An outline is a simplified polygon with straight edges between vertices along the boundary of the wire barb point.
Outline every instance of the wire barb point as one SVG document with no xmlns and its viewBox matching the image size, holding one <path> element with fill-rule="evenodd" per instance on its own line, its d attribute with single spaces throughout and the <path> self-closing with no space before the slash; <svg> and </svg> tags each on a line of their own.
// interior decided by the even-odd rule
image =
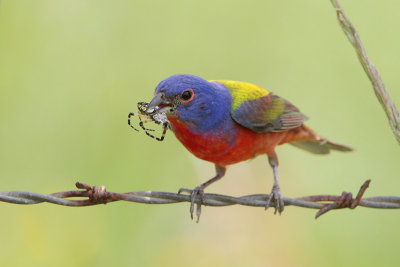
<svg viewBox="0 0 400 267">
<path fill-rule="evenodd" d="M 364 182 L 359 191 L 355 199 L 353 199 L 352 194 L 353 193 L 349 192 L 343 191 L 341 196 L 333 203 L 329 204 L 324 204 L 321 208 L 317 213 L 315 217 L 315 219 L 316 219 L 322 215 L 334 209 L 338 209 L 347 208 L 353 209 L 357 207 L 359 205 L 363 195 L 368 187 L 371 181 L 370 179 Z"/>
<path fill-rule="evenodd" d="M 104 185 L 99 187 L 95 185 L 92 187 L 88 184 L 77 182 L 75 184 L 78 189 L 84 189 L 88 192 L 88 196 L 89 200 L 92 204 L 106 204 L 111 200 L 110 196 L 106 190 L 106 188 Z"/>
</svg>

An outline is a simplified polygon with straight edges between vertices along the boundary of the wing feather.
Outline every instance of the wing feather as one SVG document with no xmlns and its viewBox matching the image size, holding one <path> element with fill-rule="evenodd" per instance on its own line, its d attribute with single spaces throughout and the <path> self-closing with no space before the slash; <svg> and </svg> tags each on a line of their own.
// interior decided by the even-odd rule
<svg viewBox="0 0 400 267">
<path fill-rule="evenodd" d="M 245 127 L 258 132 L 276 132 L 289 130 L 301 126 L 304 121 L 308 119 L 305 115 L 300 112 L 298 108 L 288 101 L 260 87 L 248 83 L 229 81 L 215 81 L 224 85 L 231 93 L 234 105 L 232 105 L 231 114 L 232 118 L 238 123 Z M 259 97 L 254 97 L 256 91 Z"/>
</svg>

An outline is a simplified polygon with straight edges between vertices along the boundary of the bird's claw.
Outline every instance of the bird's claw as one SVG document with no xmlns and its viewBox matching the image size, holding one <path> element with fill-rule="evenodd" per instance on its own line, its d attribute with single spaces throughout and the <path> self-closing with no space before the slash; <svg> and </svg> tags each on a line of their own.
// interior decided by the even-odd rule
<svg viewBox="0 0 400 267">
<path fill-rule="evenodd" d="M 266 202 L 265 209 L 268 209 L 270 205 L 271 200 L 274 199 L 275 205 L 275 210 L 274 214 L 276 214 L 278 211 L 280 215 L 284 209 L 284 203 L 282 197 L 281 191 L 279 185 L 276 185 L 276 183 L 273 187 L 271 192 Z"/>
<path fill-rule="evenodd" d="M 183 188 L 179 189 L 178 194 L 180 194 L 183 192 L 189 193 L 190 195 L 191 204 L 190 209 L 191 218 L 193 221 L 194 206 L 196 198 L 199 197 L 200 199 L 200 203 L 196 203 L 196 214 L 197 220 L 196 218 L 196 223 L 198 223 L 200 218 L 201 212 L 201 205 L 204 201 L 204 188 L 200 186 L 198 186 L 192 190 Z"/>
</svg>

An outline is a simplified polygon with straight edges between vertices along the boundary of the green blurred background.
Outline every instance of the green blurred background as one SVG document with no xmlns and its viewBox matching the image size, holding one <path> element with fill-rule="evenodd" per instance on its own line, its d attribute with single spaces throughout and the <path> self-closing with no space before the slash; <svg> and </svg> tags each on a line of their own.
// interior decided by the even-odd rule
<svg viewBox="0 0 400 267">
<path fill-rule="evenodd" d="M 344 190 L 356 192 L 365 179 L 373 179 L 367 195 L 400 195 L 400 151 L 381 108 L 351 46 L 337 24 L 335 13 L 329 1 L 208 1 L 2 1 L 0 7 L 0 189 L 49 193 L 73 189 L 75 181 L 107 186 L 108 190 L 116 192 L 147 190 L 177 191 L 181 187 L 193 187 L 214 175 L 214 166 L 191 156 L 169 131 L 161 143 L 129 128 L 126 114 L 136 110 L 136 102 L 150 100 L 157 82 L 171 75 L 181 73 L 195 74 L 207 79 L 234 79 L 258 84 L 290 100 L 311 118 L 307 124 L 325 137 L 357 148 L 354 153 L 315 156 L 286 145 L 277 149 L 280 160 L 280 182 L 284 196 L 293 197 L 324 193 L 339 194 Z M 120 202 L 85 208 L 73 208 L 44 204 L 33 206 L 0 204 L 0 266 L 112 266 L 116 265 L 155 266 L 191 265 L 196 266 L 354 266 L 395 265 L 399 263 L 400 213 L 395 210 L 358 209 L 334 211 L 314 221 L 315 210 L 287 207 L 282 216 L 274 216 L 272 209 L 266 212 L 261 208 L 237 207 L 217 208 L 205 207 L 199 225 L 190 220 L 187 203 L 159 206 Z M 395 101 L 400 105 L 399 51 L 400 35 L 399 1 L 342 1 L 346 12 L 359 31 L 371 58 L 381 73 Z M 272 174 L 265 156 L 229 167 L 226 178 L 209 188 L 208 192 L 238 195 L 270 192 Z"/>
</svg>

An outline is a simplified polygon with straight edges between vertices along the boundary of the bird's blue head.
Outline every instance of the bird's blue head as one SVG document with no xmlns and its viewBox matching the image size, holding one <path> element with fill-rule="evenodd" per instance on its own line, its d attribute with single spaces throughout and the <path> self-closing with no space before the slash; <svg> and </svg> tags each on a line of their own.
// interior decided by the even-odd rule
<svg viewBox="0 0 400 267">
<path fill-rule="evenodd" d="M 179 120 L 184 122 L 194 130 L 205 131 L 217 128 L 228 118 L 230 118 L 230 110 L 232 99 L 228 90 L 223 86 L 215 82 L 209 82 L 197 76 L 182 74 L 169 77 L 159 83 L 155 90 L 155 96 L 149 104 L 149 108 L 156 106 L 162 107 L 170 107 L 171 111 L 166 115 L 171 116 L 176 116 Z"/>
</svg>

